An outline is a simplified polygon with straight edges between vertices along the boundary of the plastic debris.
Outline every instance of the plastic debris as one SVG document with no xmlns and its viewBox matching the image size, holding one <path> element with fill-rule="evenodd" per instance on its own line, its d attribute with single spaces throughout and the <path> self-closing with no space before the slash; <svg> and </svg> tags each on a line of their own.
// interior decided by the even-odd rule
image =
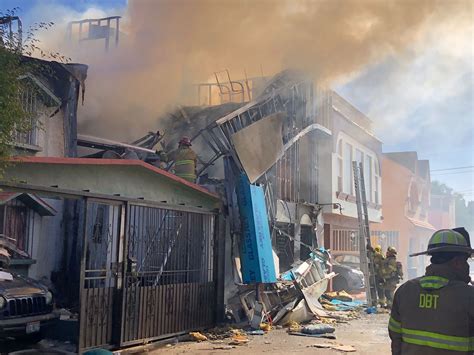
<svg viewBox="0 0 474 355">
<path fill-rule="evenodd" d="M 365 303 L 361 301 L 356 300 L 352 301 L 343 301 L 335 299 L 334 299 L 330 301 L 332 305 L 336 306 L 336 310 L 341 311 L 349 311 L 364 306 Z"/>
<path fill-rule="evenodd" d="M 369 314 L 375 314 L 379 311 L 377 311 L 377 307 L 369 307 L 366 309 L 366 313 Z"/>
<path fill-rule="evenodd" d="M 310 324 L 312 325 L 305 326 L 303 327 L 302 332 L 302 333 L 307 334 L 312 334 L 310 335 L 317 334 L 321 334 L 334 333 L 335 329 L 334 327 L 324 324 Z"/>
<path fill-rule="evenodd" d="M 189 334 L 193 340 L 199 342 L 203 341 L 207 341 L 209 339 L 206 336 L 199 332 L 190 332 Z"/>
<path fill-rule="evenodd" d="M 260 329 L 266 332 L 270 331 L 271 329 L 272 331 L 272 326 L 270 324 L 266 323 L 261 323 L 260 325 Z"/>
</svg>

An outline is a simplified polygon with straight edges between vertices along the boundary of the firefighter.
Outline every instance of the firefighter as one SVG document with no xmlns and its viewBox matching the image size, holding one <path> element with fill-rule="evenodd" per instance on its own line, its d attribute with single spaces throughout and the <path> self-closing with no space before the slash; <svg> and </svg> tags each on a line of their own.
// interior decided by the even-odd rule
<svg viewBox="0 0 474 355">
<path fill-rule="evenodd" d="M 429 241 L 427 251 L 410 255 L 431 255 L 431 263 L 426 269 L 426 274 L 422 277 L 410 280 L 399 287 L 395 295 L 388 327 L 390 337 L 392 341 L 392 354 L 474 354 L 474 288 L 469 285 L 470 280 L 468 259 L 474 251 L 464 237 L 458 232 L 448 229 L 443 229 L 434 233 Z"/>
<path fill-rule="evenodd" d="M 382 269 L 384 262 L 385 258 L 382 252 L 382 249 L 380 245 L 376 245 L 374 248 L 373 258 L 375 275 L 377 295 L 380 307 L 385 305 L 384 286 L 384 281 L 382 273 Z"/>
<path fill-rule="evenodd" d="M 385 299 L 387 308 L 391 308 L 393 301 L 394 294 L 396 287 L 399 282 L 403 277 L 402 267 L 400 262 L 397 262 L 396 258 L 397 252 L 395 248 L 390 245 L 387 249 L 386 256 L 382 266 L 381 273 L 383 280 L 383 286 Z"/>
<path fill-rule="evenodd" d="M 169 162 L 173 160 L 173 170 L 175 175 L 184 179 L 191 182 L 196 183 L 196 172 L 197 156 L 195 152 L 191 149 L 191 141 L 189 137 L 183 136 L 179 142 L 177 149 L 168 154 L 160 152 L 160 157 L 161 161 Z"/>
</svg>

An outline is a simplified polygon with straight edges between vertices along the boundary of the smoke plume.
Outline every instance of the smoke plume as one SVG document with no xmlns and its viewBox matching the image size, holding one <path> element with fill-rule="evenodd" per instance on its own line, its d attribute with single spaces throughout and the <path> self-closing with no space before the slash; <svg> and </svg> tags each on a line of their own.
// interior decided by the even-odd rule
<svg viewBox="0 0 474 355">
<path fill-rule="evenodd" d="M 73 60 L 89 64 L 85 105 L 80 112 L 80 128 L 83 133 L 98 134 L 111 138 L 129 139 L 158 128 L 160 114 L 194 94 L 191 84 L 208 81 L 214 72 L 229 69 L 233 79 L 241 79 L 245 69 L 249 76 L 270 75 L 288 67 L 305 70 L 319 82 L 328 83 L 352 76 L 368 65 L 379 62 L 388 55 L 396 55 L 419 38 L 425 28 L 450 12 L 456 13 L 464 2 L 456 1 L 410 0 L 330 0 L 310 1 L 230 0 L 226 1 L 210 0 L 130 0 L 122 24 L 123 35 L 119 47 L 106 53 L 101 49 L 93 49 L 85 43 L 76 47 L 72 55 Z"/>
</svg>

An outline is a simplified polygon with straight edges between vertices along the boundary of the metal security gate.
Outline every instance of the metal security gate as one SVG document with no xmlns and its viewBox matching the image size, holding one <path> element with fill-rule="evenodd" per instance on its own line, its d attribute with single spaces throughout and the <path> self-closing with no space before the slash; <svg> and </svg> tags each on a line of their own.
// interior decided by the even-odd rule
<svg viewBox="0 0 474 355">
<path fill-rule="evenodd" d="M 214 239 L 216 217 L 212 213 L 177 210 L 140 205 L 88 199 L 84 212 L 84 229 L 83 252 L 81 261 L 80 318 L 79 352 L 95 347 L 110 348 L 163 338 L 195 329 L 214 326 L 216 309 L 216 288 Z"/>
<path fill-rule="evenodd" d="M 211 214 L 190 212 L 136 205 L 130 205 L 127 210 L 125 259 L 126 267 L 123 286 L 121 345 L 126 345 L 164 337 L 198 328 L 214 326 L 215 308 L 214 242 L 215 216 Z"/>
<path fill-rule="evenodd" d="M 97 200 L 88 200 L 85 207 L 83 251 L 81 264 L 80 313 L 80 325 L 79 350 L 97 347 L 107 347 L 113 344 L 119 330 L 116 326 L 118 321 L 117 317 L 120 306 L 118 291 L 121 283 L 119 266 L 121 261 L 120 238 L 123 218 L 122 214 L 124 209 L 120 203 L 116 204 Z"/>
</svg>

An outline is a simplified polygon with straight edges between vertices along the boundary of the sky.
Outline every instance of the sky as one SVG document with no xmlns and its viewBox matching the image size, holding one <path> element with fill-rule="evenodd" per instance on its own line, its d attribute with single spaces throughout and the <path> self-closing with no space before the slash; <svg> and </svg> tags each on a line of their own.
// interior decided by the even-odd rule
<svg viewBox="0 0 474 355">
<path fill-rule="evenodd" d="M 417 38 L 413 38 L 413 43 L 404 50 L 402 59 L 399 54 L 389 55 L 340 80 L 333 86 L 340 94 L 374 121 L 376 135 L 382 140 L 384 151 L 417 151 L 419 159 L 429 159 L 432 172 L 432 180 L 439 180 L 465 195 L 467 200 L 474 200 L 474 25 L 459 27 L 456 19 L 448 20 Z M 19 14 L 26 28 L 34 22 L 45 21 L 58 22 L 75 19 L 82 16 L 105 16 L 121 14 L 125 12 L 128 5 L 126 0 L 0 0 L 0 10 L 20 7 Z M 474 11 L 471 7 L 471 12 L 464 13 L 464 18 L 474 24 Z M 71 19 L 64 19 L 66 12 Z"/>
</svg>

